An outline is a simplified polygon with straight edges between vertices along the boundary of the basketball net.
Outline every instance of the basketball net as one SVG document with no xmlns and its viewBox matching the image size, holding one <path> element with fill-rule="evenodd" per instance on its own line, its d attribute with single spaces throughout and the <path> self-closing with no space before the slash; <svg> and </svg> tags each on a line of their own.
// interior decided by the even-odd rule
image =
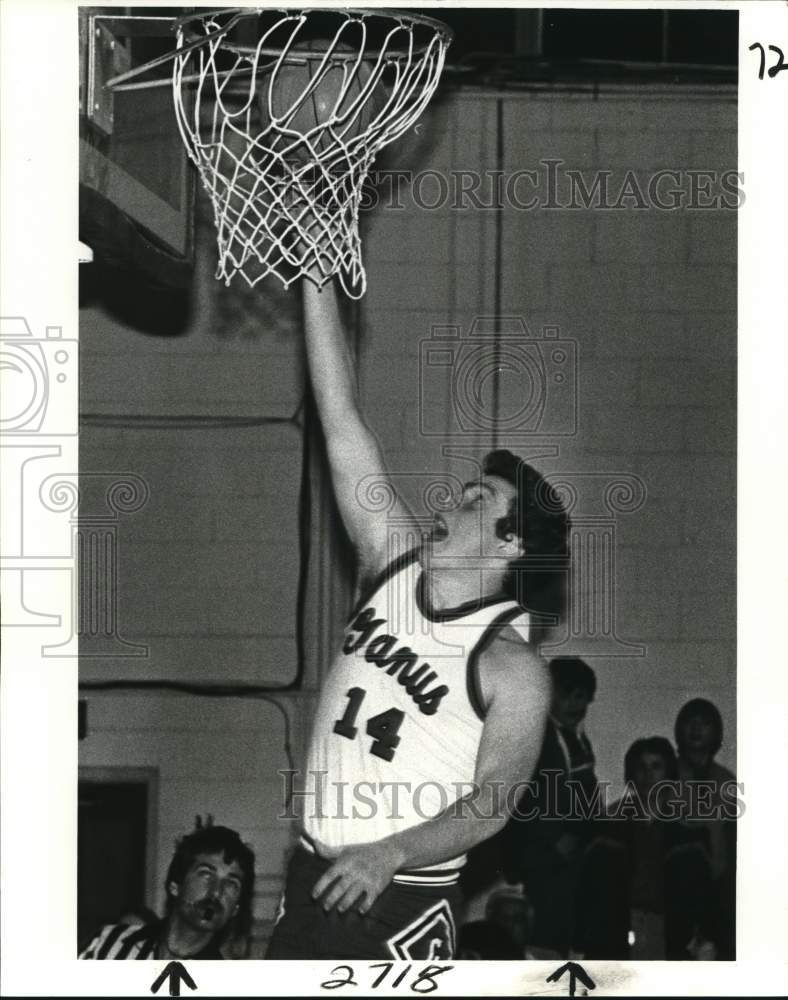
<svg viewBox="0 0 788 1000">
<path fill-rule="evenodd" d="M 229 284 L 238 273 L 252 286 L 273 274 L 287 287 L 303 274 L 320 287 L 337 274 L 347 295 L 359 299 L 367 289 L 359 235 L 359 213 L 363 185 L 376 154 L 408 129 L 424 111 L 439 81 L 450 36 L 439 22 L 391 11 L 269 11 L 234 9 L 181 20 L 172 80 L 176 114 L 183 140 L 212 202 L 219 257 L 216 276 Z M 318 12 L 324 21 L 328 13 L 339 23 L 333 38 L 304 49 L 304 26 Z M 325 98 L 327 74 L 331 73 L 330 106 L 319 105 L 315 95 Z M 377 23 L 374 45 L 369 30 L 371 18 Z M 254 45 L 247 42 L 250 29 L 260 35 Z M 300 92 L 292 91 L 296 79 L 302 84 Z"/>
</svg>

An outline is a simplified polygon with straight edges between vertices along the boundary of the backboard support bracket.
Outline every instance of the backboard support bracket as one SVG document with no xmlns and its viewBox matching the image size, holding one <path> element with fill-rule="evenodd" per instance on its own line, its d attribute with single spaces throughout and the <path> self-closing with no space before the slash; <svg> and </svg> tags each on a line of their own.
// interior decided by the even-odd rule
<svg viewBox="0 0 788 1000">
<path fill-rule="evenodd" d="M 91 13 L 86 16 L 82 30 L 86 33 L 87 63 L 87 75 L 80 110 L 95 127 L 108 136 L 112 134 L 114 126 L 114 94 L 107 82 L 130 71 L 132 59 L 130 47 L 126 41 L 133 37 L 166 37 L 173 34 L 174 17 L 110 16 L 98 13 Z"/>
</svg>

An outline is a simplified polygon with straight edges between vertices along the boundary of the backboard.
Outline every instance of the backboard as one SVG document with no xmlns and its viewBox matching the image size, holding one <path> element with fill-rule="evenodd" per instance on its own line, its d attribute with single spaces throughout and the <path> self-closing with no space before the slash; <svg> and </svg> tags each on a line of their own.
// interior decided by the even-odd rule
<svg viewBox="0 0 788 1000">
<path fill-rule="evenodd" d="M 194 173 L 175 124 L 171 89 L 163 79 L 157 87 L 133 85 L 110 92 L 105 86 L 106 81 L 174 47 L 173 14 L 183 13 L 183 8 L 123 8 L 79 7 L 80 93 L 79 139 L 80 173 L 80 242 L 89 248 L 95 261 L 139 272 L 159 285 L 182 287 L 190 281 L 193 259 Z"/>
</svg>

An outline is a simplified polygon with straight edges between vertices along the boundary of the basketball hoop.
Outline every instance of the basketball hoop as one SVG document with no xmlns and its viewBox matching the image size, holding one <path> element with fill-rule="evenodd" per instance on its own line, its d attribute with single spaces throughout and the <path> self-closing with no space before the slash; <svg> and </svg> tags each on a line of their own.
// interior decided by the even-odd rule
<svg viewBox="0 0 788 1000">
<path fill-rule="evenodd" d="M 337 273 L 347 295 L 359 299 L 367 288 L 359 235 L 359 210 L 363 184 L 376 154 L 408 129 L 424 111 L 438 84 L 451 34 L 446 26 L 429 18 L 390 10 L 270 10 L 235 8 L 181 18 L 178 22 L 173 84 L 176 117 L 186 148 L 212 201 L 219 256 L 216 276 L 228 284 L 239 273 L 251 286 L 273 274 L 287 287 L 303 274 L 320 287 Z"/>
</svg>

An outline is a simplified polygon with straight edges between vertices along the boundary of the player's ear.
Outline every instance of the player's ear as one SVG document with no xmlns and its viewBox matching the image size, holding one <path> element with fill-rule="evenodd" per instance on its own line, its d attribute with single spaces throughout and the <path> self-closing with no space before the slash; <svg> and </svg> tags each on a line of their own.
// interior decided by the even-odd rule
<svg viewBox="0 0 788 1000">
<path fill-rule="evenodd" d="M 515 518 L 510 514 L 498 520 L 496 527 L 496 533 L 498 536 L 498 547 L 500 554 L 510 559 L 519 558 L 525 553 L 522 545 L 522 541 L 517 532 Z"/>
<path fill-rule="evenodd" d="M 169 894 L 173 897 L 178 897 L 179 893 L 179 887 L 177 883 L 173 881 L 168 882 L 168 890 Z"/>
<path fill-rule="evenodd" d="M 506 531 L 505 535 L 499 542 L 499 546 L 502 550 L 502 554 L 511 559 L 520 558 L 524 557 L 524 547 L 521 539 L 512 531 Z"/>
</svg>

